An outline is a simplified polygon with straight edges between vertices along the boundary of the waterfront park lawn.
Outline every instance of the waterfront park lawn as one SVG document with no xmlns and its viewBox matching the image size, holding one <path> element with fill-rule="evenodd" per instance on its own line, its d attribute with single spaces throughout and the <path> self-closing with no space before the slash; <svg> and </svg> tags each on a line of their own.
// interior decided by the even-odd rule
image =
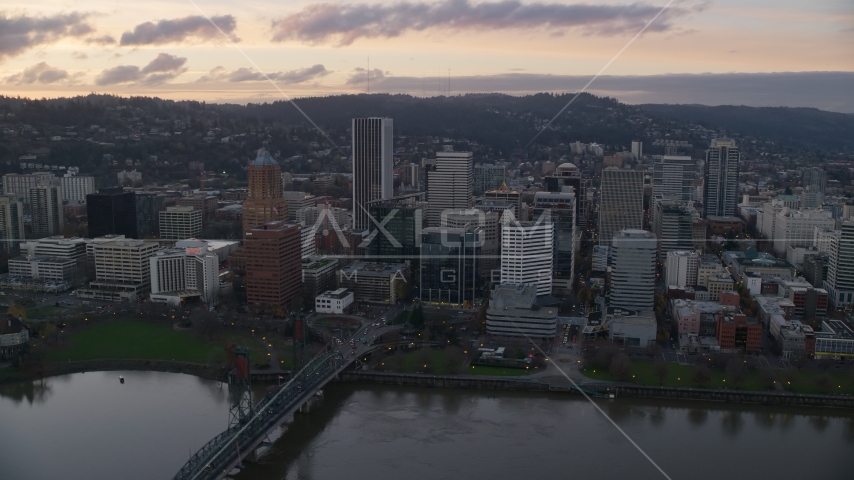
<svg viewBox="0 0 854 480">
<path fill-rule="evenodd" d="M 537 370 L 532 370 L 516 368 L 509 368 L 496 366 L 482 365 L 470 365 L 464 374 L 471 375 L 496 376 L 525 376 Z"/>
<path fill-rule="evenodd" d="M 459 373 L 465 358 L 462 348 L 457 346 L 449 346 L 444 348 L 425 348 L 404 352 L 398 351 L 387 357 L 381 359 L 375 367 L 379 371 L 388 371 L 404 373 L 454 374 Z"/>
<path fill-rule="evenodd" d="M 656 373 L 654 362 L 645 360 L 632 360 L 632 372 L 633 378 L 628 382 L 641 385 L 679 387 L 706 388 L 726 388 L 744 390 L 763 391 L 773 389 L 773 382 L 758 371 L 746 371 L 743 380 L 735 385 L 731 379 L 727 380 L 726 374 L 721 371 L 710 369 L 710 380 L 701 385 L 693 380 L 695 370 L 695 366 L 672 363 L 667 363 L 667 374 L 662 381 Z M 618 381 L 605 369 L 589 367 L 581 370 L 582 374 L 592 379 L 611 381 Z"/>
<path fill-rule="evenodd" d="M 172 361 L 205 364 L 219 363 L 225 360 L 225 347 L 232 343 L 250 346 L 253 363 L 267 363 L 266 349 L 260 341 L 232 333 L 218 335 L 212 340 L 203 337 L 194 330 L 176 331 L 170 324 L 124 319 L 119 319 L 96 324 L 71 334 L 66 347 L 51 348 L 48 352 L 48 359 L 54 361 L 117 360 L 135 360 Z"/>
<path fill-rule="evenodd" d="M 756 370 L 749 370 L 745 372 L 743 380 L 736 384 L 722 371 L 710 369 L 711 376 L 708 382 L 701 384 L 694 381 L 695 366 L 667 363 L 668 371 L 662 383 L 656 374 L 653 362 L 644 360 L 632 360 L 632 378 L 629 382 L 642 385 L 657 386 L 704 388 L 724 388 L 742 390 L 763 391 L 774 390 L 776 380 L 787 391 L 804 394 L 854 394 L 854 375 L 846 372 L 823 372 L 812 370 L 789 370 L 775 369 L 771 371 L 773 378 L 768 376 L 768 373 Z M 580 371 L 590 379 L 613 381 L 617 381 L 606 369 L 588 367 Z"/>
</svg>

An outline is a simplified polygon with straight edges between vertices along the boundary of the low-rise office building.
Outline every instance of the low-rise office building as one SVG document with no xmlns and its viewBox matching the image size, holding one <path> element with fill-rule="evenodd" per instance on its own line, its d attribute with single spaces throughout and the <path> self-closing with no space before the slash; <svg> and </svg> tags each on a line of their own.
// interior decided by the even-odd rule
<svg viewBox="0 0 854 480">
<path fill-rule="evenodd" d="M 402 263 L 379 263 L 357 262 L 339 270 L 338 281 L 340 287 L 350 290 L 354 293 L 356 301 L 370 303 L 393 304 L 403 297 L 408 289 L 411 280 L 409 267 Z"/>
<path fill-rule="evenodd" d="M 315 309 L 317 313 L 325 313 L 342 314 L 348 311 L 350 307 L 354 302 L 354 293 L 344 288 L 340 288 L 333 291 L 327 291 L 317 296 L 315 300 Z"/>
<path fill-rule="evenodd" d="M 491 335 L 502 336 L 522 336 L 534 338 L 553 338 L 557 330 L 557 306 L 540 306 L 537 302 L 537 286 L 534 282 L 526 284 L 502 284 L 495 287 L 490 298 L 486 314 L 486 332 Z"/>
</svg>

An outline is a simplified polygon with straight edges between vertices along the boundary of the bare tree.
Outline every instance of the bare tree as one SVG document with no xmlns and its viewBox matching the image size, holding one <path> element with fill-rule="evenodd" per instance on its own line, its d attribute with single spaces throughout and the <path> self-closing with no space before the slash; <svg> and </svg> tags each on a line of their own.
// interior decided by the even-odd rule
<svg viewBox="0 0 854 480">
<path fill-rule="evenodd" d="M 628 356 L 622 353 L 619 353 L 613 357 L 609 366 L 609 372 L 617 379 L 621 381 L 628 381 L 632 376 L 633 367 L 631 361 Z"/>
<path fill-rule="evenodd" d="M 707 384 L 711 379 L 711 372 L 709 368 L 705 365 L 701 365 L 696 367 L 693 373 L 693 381 L 698 384 L 703 385 Z"/>
<path fill-rule="evenodd" d="M 669 369 L 667 362 L 659 359 L 656 359 L 653 364 L 653 369 L 656 376 L 659 380 L 661 385 L 663 385 L 663 382 L 667 377 Z"/>
</svg>

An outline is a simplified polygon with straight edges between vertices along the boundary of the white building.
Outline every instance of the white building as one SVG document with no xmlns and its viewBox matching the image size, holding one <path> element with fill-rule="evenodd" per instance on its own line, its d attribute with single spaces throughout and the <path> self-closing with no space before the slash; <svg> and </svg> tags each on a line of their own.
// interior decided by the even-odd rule
<svg viewBox="0 0 854 480">
<path fill-rule="evenodd" d="M 117 173 L 117 176 L 119 184 L 122 184 L 127 182 L 131 183 L 140 182 L 142 181 L 142 173 L 135 170 L 129 171 L 123 170 Z"/>
<path fill-rule="evenodd" d="M 9 275 L 27 280 L 38 280 L 71 282 L 77 270 L 78 266 L 75 260 L 66 258 L 61 258 L 37 256 L 22 256 L 8 260 Z"/>
<path fill-rule="evenodd" d="M 219 260 L 216 254 L 207 251 L 207 242 L 197 241 L 195 245 L 185 247 L 159 251 L 150 258 L 151 296 L 151 301 L 175 304 L 180 304 L 181 299 L 196 296 L 200 297 L 209 307 L 216 305 L 219 299 Z"/>
<path fill-rule="evenodd" d="M 816 227 L 814 231 L 813 244 L 819 254 L 831 254 L 834 239 L 838 239 L 842 231 L 833 229 Z"/>
<path fill-rule="evenodd" d="M 665 271 L 666 281 L 666 285 L 669 287 L 673 286 L 681 288 L 697 285 L 698 254 L 694 251 L 672 251 L 667 254 Z"/>
<path fill-rule="evenodd" d="M 639 141 L 632 141 L 631 146 L 631 152 L 633 159 L 637 160 L 643 156 L 643 142 Z"/>
<path fill-rule="evenodd" d="M 625 229 L 614 237 L 611 249 L 612 261 L 610 301 L 609 306 L 641 311 L 653 309 L 656 277 L 655 269 L 656 255 L 656 239 L 649 231 L 634 229 Z"/>
<path fill-rule="evenodd" d="M 435 164 L 427 173 L 427 186 L 428 198 L 427 221 L 429 226 L 440 226 L 442 213 L 447 210 L 458 210 L 471 208 L 473 204 L 473 191 L 474 179 L 473 152 L 445 152 L 437 152 Z"/>
<path fill-rule="evenodd" d="M 86 195 L 95 193 L 95 184 L 94 177 L 90 176 L 78 176 L 68 173 L 61 178 L 62 196 L 62 200 L 70 203 L 68 204 L 82 204 L 86 203 Z"/>
<path fill-rule="evenodd" d="M 326 313 L 341 314 L 346 312 L 349 307 L 354 301 L 354 293 L 344 288 L 340 288 L 333 291 L 327 291 L 319 295 L 315 299 L 315 309 L 317 313 Z"/>
<path fill-rule="evenodd" d="M 201 236 L 202 230 L 202 220 L 203 212 L 190 206 L 175 206 L 159 212 L 160 237 L 163 239 L 176 240 L 181 240 Z"/>
<path fill-rule="evenodd" d="M 537 295 L 548 295 L 552 292 L 554 234 L 554 224 L 550 222 L 520 222 L 502 226 L 501 243 L 501 283 L 519 284 L 537 284 Z"/>
<path fill-rule="evenodd" d="M 90 298 L 111 301 L 133 301 L 143 298 L 149 294 L 151 283 L 149 259 L 161 248 L 157 242 L 147 242 L 140 240 L 108 240 L 101 242 L 94 242 L 87 244 L 87 252 L 91 249 L 94 258 L 95 272 L 95 280 L 90 283 L 88 288 L 79 289 L 75 292 L 82 298 Z"/>
<path fill-rule="evenodd" d="M 835 222 L 830 211 L 814 210 L 793 211 L 788 209 L 783 209 L 776 215 L 775 232 L 772 238 L 774 252 L 779 256 L 785 256 L 787 247 L 802 247 L 813 246 L 816 228 L 823 229 L 829 229 L 835 227 Z"/>
<path fill-rule="evenodd" d="M 52 173 L 46 172 L 38 172 L 31 174 L 7 174 L 3 176 L 3 193 L 7 195 L 14 194 L 22 203 L 29 204 L 29 189 L 41 186 L 58 186 L 57 178 Z"/>
<path fill-rule="evenodd" d="M 389 118 L 371 117 L 373 118 L 353 118 L 352 123 L 352 163 L 353 185 L 353 226 L 355 231 L 364 231 L 370 227 L 368 211 L 368 203 L 372 201 L 391 198 L 393 194 L 393 120 Z"/>
</svg>

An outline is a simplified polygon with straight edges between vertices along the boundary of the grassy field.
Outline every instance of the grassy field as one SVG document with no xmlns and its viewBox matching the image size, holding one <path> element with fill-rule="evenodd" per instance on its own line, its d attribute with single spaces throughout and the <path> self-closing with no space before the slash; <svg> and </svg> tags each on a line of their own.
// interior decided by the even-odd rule
<svg viewBox="0 0 854 480">
<path fill-rule="evenodd" d="M 232 341 L 238 344 L 248 344 L 252 350 L 253 363 L 266 360 L 266 351 L 260 342 L 242 337 L 235 334 L 221 336 L 219 340 L 207 341 L 193 331 L 176 331 L 168 324 L 121 319 L 98 324 L 70 336 L 71 347 L 51 349 L 48 353 L 48 359 L 55 361 L 77 361 L 99 359 L 122 359 L 175 361 L 197 363 L 218 363 L 225 360 L 224 347 Z"/>
<path fill-rule="evenodd" d="M 727 382 L 725 373 L 717 370 L 711 370 L 710 381 L 704 384 L 699 384 L 693 381 L 694 367 L 672 363 L 668 363 L 668 372 L 662 382 L 656 374 L 653 362 L 641 360 L 633 360 L 633 377 L 631 382 L 643 385 L 680 387 L 713 388 L 721 387 L 745 390 L 755 390 L 759 391 L 772 389 L 774 385 L 771 380 L 765 377 L 763 373 L 756 371 L 747 371 L 744 376 L 744 380 L 736 385 L 731 380 Z M 606 369 L 587 368 L 582 370 L 582 374 L 592 379 L 611 381 L 617 381 Z"/>
<path fill-rule="evenodd" d="M 532 374 L 532 370 L 521 369 L 482 365 L 472 365 L 467 369 L 466 374 L 471 375 L 496 376 L 522 376 Z"/>
<path fill-rule="evenodd" d="M 381 371 L 391 371 L 405 373 L 457 374 L 464 360 L 464 355 L 460 347 L 451 346 L 443 349 L 423 349 L 412 351 L 396 353 L 380 361 L 376 368 Z"/>
<path fill-rule="evenodd" d="M 821 372 L 813 371 L 797 371 L 780 374 L 783 388 L 794 393 L 811 394 L 843 394 L 854 395 L 854 378 L 851 374 L 842 372 L 829 372 L 825 374 Z"/>
</svg>

